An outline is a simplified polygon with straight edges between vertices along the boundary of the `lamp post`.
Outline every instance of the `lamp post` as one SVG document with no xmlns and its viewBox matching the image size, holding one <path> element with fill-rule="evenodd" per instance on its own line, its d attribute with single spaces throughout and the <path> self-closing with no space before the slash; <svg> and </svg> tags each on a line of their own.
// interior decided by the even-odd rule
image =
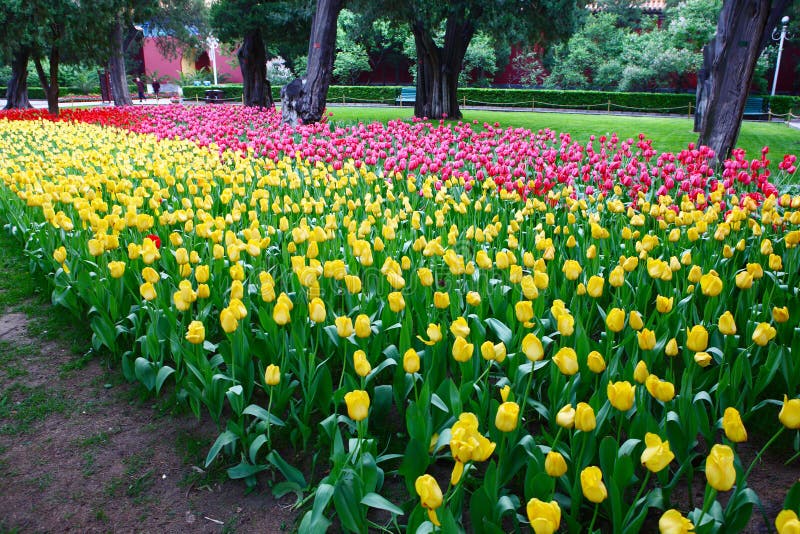
<svg viewBox="0 0 800 534">
<path fill-rule="evenodd" d="M 779 38 L 775 36 L 777 29 L 773 30 L 772 39 L 778 41 L 779 41 L 779 47 L 777 55 L 776 66 L 773 81 L 771 96 L 775 96 L 776 87 L 779 73 L 782 52 L 788 24 L 789 20 L 790 20 L 788 16 L 784 16 L 781 20 L 782 25 Z"/>
<path fill-rule="evenodd" d="M 213 78 L 215 87 L 218 83 L 217 71 L 216 56 L 216 50 L 219 45 L 219 41 L 215 38 L 213 36 L 209 36 L 206 42 L 209 48 L 210 53 L 210 57 L 213 73 Z"/>
</svg>

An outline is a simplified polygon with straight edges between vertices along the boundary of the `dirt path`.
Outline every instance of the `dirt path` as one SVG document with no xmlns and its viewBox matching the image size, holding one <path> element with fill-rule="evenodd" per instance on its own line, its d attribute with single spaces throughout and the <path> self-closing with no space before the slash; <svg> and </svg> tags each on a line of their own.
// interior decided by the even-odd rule
<svg viewBox="0 0 800 534">
<path fill-rule="evenodd" d="M 48 304 L 46 280 L 29 276 L 21 250 L 4 234 L 0 238 L 0 432 L 0 532 L 277 532 L 294 530 L 296 513 L 289 508 L 291 501 L 277 503 L 265 487 L 246 496 L 244 483 L 227 480 L 224 470 L 201 471 L 206 451 L 217 433 L 213 425 L 183 414 L 169 413 L 163 402 L 142 399 L 139 389 L 125 383 L 118 370 L 108 369 L 101 358 L 84 352 L 90 346 L 88 332 L 71 326 L 76 322 Z"/>
</svg>

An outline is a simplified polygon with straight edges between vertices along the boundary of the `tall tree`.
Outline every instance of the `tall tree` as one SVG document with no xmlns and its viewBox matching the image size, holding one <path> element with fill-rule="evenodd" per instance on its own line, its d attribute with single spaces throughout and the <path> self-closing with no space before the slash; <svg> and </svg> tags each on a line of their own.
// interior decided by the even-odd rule
<svg viewBox="0 0 800 534">
<path fill-rule="evenodd" d="M 17 58 L 13 79 L 18 81 L 9 101 L 21 105 L 26 105 L 28 95 L 22 96 L 25 78 L 21 70 L 27 70 L 26 50 L 34 63 L 38 77 L 47 97 L 49 113 L 58 114 L 58 100 L 59 92 L 58 69 L 63 61 L 90 61 L 100 59 L 107 46 L 107 28 L 114 9 L 114 0 L 5 0 L 0 15 L 0 25 L 4 30 L 0 35 L 0 54 Z"/>
<path fill-rule="evenodd" d="M 289 61 L 302 54 L 307 41 L 310 19 L 310 12 L 308 4 L 305 0 L 219 0 L 211 6 L 211 25 L 217 37 L 222 41 L 242 43 L 237 53 L 243 77 L 244 104 L 250 106 L 263 106 L 271 105 L 271 91 L 267 90 L 266 63 L 268 57 L 282 57 Z"/>
<path fill-rule="evenodd" d="M 703 66 L 698 75 L 697 94 L 697 109 L 695 117 L 695 131 L 700 133 L 698 143 L 713 148 L 718 162 L 724 159 L 729 155 L 737 140 L 746 101 L 759 55 L 770 40 L 771 32 L 792 0 L 725 0 L 719 16 L 716 34 L 703 50 Z"/>
<path fill-rule="evenodd" d="M 320 121 L 324 112 L 328 90 L 331 80 L 336 49 L 337 20 L 343 4 L 343 0 L 318 0 L 312 24 L 309 41 L 307 71 L 304 78 L 301 91 L 296 108 L 299 116 L 305 124 Z"/>
<path fill-rule="evenodd" d="M 192 48 L 202 46 L 208 34 L 208 12 L 204 0 L 116 0 L 117 9 L 110 22 L 108 67 L 115 105 L 130 105 L 132 101 L 129 93 L 125 58 L 139 31 L 135 28 L 134 23 L 145 24 L 149 33 L 157 36 L 156 41 L 159 50 L 167 57 L 176 57 L 184 47 Z"/>
<path fill-rule="evenodd" d="M 385 16 L 408 24 L 414 37 L 417 54 L 417 87 L 415 115 L 419 117 L 440 118 L 446 116 L 456 118 L 461 116 L 456 93 L 459 75 L 462 69 L 467 48 L 478 31 L 482 31 L 500 41 L 515 41 L 526 40 L 532 44 L 553 41 L 567 36 L 572 32 L 576 9 L 576 0 L 531 0 L 509 3 L 503 0 L 451 0 L 439 2 L 430 2 L 426 0 L 409 0 L 401 3 L 389 1 L 362 0 L 364 12 L 373 13 L 376 17 Z M 444 38 L 437 43 L 436 35 L 444 27 Z"/>
<path fill-rule="evenodd" d="M 7 86 L 6 95 L 7 102 L 4 109 L 23 109 L 32 107 L 29 100 L 27 90 L 28 66 L 30 51 L 29 47 L 21 47 L 13 52 L 11 62 L 12 74 Z"/>
</svg>

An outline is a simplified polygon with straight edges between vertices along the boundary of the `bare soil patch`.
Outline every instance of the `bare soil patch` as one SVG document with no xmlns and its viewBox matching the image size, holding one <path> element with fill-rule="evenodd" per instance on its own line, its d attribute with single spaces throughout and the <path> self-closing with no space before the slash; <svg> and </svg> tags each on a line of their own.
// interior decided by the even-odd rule
<svg viewBox="0 0 800 534">
<path fill-rule="evenodd" d="M 59 311 L 44 304 L 35 318 L 19 312 L 0 314 L 0 500 L 0 532 L 277 532 L 293 530 L 296 513 L 290 509 L 293 500 L 277 502 L 265 487 L 246 496 L 244 483 L 227 480 L 224 470 L 201 470 L 205 453 L 218 432 L 213 425 L 182 414 L 166 413 L 163 404 L 140 400 L 142 394 L 136 387 L 123 383 L 118 371 L 108 369 L 99 357 L 78 356 L 59 340 L 44 340 L 31 332 L 33 324 Z"/>
</svg>

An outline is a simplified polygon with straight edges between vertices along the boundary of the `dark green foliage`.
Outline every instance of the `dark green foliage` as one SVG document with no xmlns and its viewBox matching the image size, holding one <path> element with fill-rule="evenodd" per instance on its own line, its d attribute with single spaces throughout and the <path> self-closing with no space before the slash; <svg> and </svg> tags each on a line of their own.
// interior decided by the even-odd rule
<svg viewBox="0 0 800 534">
<path fill-rule="evenodd" d="M 294 59 L 307 53 L 311 19 L 315 2 L 300 0 L 219 0 L 210 7 L 210 22 L 217 38 L 228 43 L 240 42 L 246 33 L 255 31 L 260 33 L 266 47 L 268 58 L 280 56 L 286 61 L 288 67 L 295 71 Z"/>
<path fill-rule="evenodd" d="M 593 109 L 606 112 L 610 101 L 612 111 L 625 111 L 670 114 L 687 114 L 690 103 L 693 113 L 695 108 L 695 93 L 654 93 L 586 91 L 530 90 L 522 89 L 458 88 L 458 99 L 461 104 L 474 105 L 496 106 L 529 109 L 534 108 Z M 400 86 L 330 86 L 327 102 L 338 103 L 380 102 L 393 105 L 401 90 Z M 241 98 L 242 88 L 237 83 L 220 86 L 183 86 L 184 98 L 188 100 L 203 99 L 206 90 L 217 89 L 224 91 L 226 98 Z M 771 110 L 773 114 L 800 113 L 800 96 L 774 96 L 761 95 L 765 102 L 771 102 Z M 272 88 L 274 98 L 279 98 L 280 86 Z"/>
</svg>

